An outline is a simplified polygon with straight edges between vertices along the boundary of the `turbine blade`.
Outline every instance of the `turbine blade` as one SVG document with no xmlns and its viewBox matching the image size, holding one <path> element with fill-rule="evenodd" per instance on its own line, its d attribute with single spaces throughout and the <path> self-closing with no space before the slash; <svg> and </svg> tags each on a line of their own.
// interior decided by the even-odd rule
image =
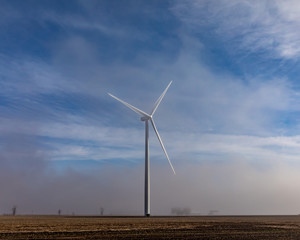
<svg viewBox="0 0 300 240">
<path fill-rule="evenodd" d="M 120 99 L 109 93 L 108 93 L 109 95 L 122 103 L 132 110 L 141 115 L 145 117 L 151 118 L 150 117 L 150 115 L 139 109 Z"/>
<path fill-rule="evenodd" d="M 151 113 L 151 116 L 154 114 L 159 105 L 167 91 L 170 86 L 172 82 L 173 81 L 171 81 L 166 88 L 162 94 L 157 100 L 154 105 L 153 109 Z"/>
<path fill-rule="evenodd" d="M 150 118 L 151 123 L 156 134 L 158 139 L 165 154 L 172 169 L 175 175 L 176 175 L 175 171 L 171 162 L 164 146 L 160 136 L 158 132 L 154 122 L 152 118 Z"/>
</svg>

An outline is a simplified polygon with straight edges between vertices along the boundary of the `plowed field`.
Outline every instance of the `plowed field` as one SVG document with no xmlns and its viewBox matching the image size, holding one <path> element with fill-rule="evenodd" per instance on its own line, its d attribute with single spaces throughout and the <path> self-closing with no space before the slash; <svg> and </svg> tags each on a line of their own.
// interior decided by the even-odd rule
<svg viewBox="0 0 300 240">
<path fill-rule="evenodd" d="M 86 239 L 219 239 L 254 239 L 300 239 L 300 216 L 237 216 L 227 217 L 223 216 L 209 217 L 152 217 L 148 218 L 138 217 L 116 217 L 52 216 L 0 216 L 0 239 Z"/>
</svg>

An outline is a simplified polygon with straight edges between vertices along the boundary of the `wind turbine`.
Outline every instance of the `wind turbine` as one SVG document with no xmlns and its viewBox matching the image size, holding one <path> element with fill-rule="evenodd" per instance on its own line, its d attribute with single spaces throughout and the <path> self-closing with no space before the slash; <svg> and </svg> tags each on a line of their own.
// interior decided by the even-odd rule
<svg viewBox="0 0 300 240">
<path fill-rule="evenodd" d="M 154 105 L 152 112 L 149 114 L 139 109 L 120 99 L 109 93 L 108 94 L 112 97 L 119 101 L 132 110 L 138 114 L 141 115 L 141 121 L 145 121 L 145 193 L 144 212 L 145 216 L 149 217 L 150 215 L 150 178 L 149 157 L 149 126 L 148 122 L 150 121 L 162 148 L 174 174 L 176 174 L 168 155 L 164 146 L 153 119 L 153 116 L 172 82 L 173 81 L 171 81 L 161 95 L 157 100 Z"/>
</svg>

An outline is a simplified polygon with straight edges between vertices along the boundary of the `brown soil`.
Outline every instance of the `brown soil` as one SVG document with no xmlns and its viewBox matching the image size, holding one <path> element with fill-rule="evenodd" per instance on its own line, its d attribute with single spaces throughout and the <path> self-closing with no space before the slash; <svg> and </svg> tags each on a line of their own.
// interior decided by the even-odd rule
<svg viewBox="0 0 300 240">
<path fill-rule="evenodd" d="M 102 239 L 219 239 L 217 240 L 233 239 L 300 239 L 300 216 L 237 216 L 227 217 L 223 216 L 215 217 L 152 217 L 148 218 L 138 217 L 99 217 L 53 216 L 0 216 L 0 239 Z"/>
</svg>

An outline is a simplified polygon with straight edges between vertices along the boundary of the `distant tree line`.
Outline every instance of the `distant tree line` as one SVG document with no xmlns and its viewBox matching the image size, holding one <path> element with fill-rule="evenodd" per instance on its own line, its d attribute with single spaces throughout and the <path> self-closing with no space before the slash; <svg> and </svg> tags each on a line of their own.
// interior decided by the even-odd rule
<svg viewBox="0 0 300 240">
<path fill-rule="evenodd" d="M 191 211 L 190 208 L 182 208 L 176 207 L 171 209 L 171 214 L 174 215 L 190 215 Z"/>
</svg>

